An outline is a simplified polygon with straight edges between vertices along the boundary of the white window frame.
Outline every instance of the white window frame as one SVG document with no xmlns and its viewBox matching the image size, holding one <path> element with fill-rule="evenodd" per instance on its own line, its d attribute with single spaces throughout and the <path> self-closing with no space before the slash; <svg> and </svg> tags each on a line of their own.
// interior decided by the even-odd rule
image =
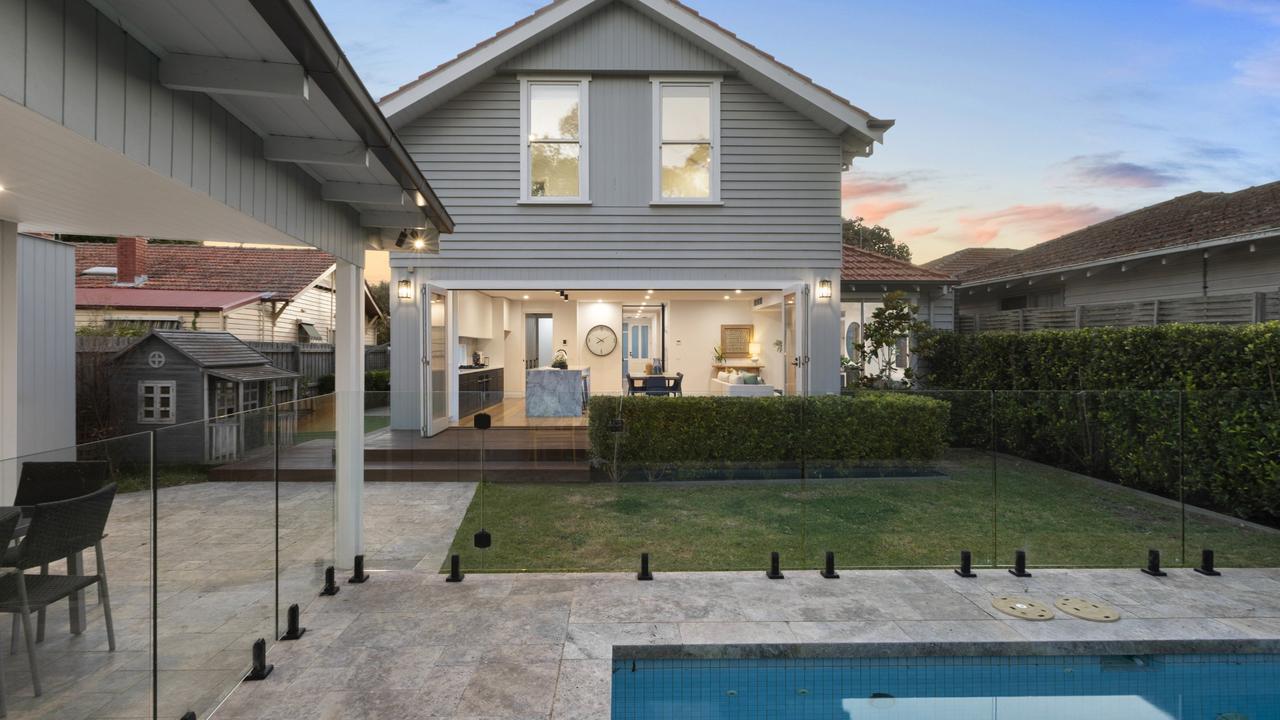
<svg viewBox="0 0 1280 720">
<path fill-rule="evenodd" d="M 582 75 L 567 76 L 561 75 L 519 75 L 520 85 L 520 204 L 538 204 L 591 205 L 590 195 L 589 118 L 589 88 L 590 76 Z M 539 197 L 530 195 L 530 86 L 539 84 L 558 85 L 570 85 L 576 83 L 579 87 L 579 197 Z"/>
<path fill-rule="evenodd" d="M 138 424 L 174 424 L 176 420 L 176 381 L 160 381 L 140 380 L 137 387 L 138 397 L 137 420 Z M 160 409 L 159 401 L 161 388 L 168 388 L 170 401 L 167 419 L 160 417 Z M 147 393 L 146 388 L 155 388 L 151 396 L 155 399 L 156 405 L 152 408 L 156 417 L 150 418 L 145 417 Z"/>
<path fill-rule="evenodd" d="M 721 101 L 721 77 L 651 76 L 652 95 L 651 148 L 652 152 L 651 169 L 652 176 L 651 205 L 722 205 L 721 194 Z M 662 97 L 661 90 L 663 85 L 710 86 L 711 124 L 711 140 L 712 152 L 710 174 L 711 193 L 709 198 L 667 198 L 662 195 L 661 181 L 662 115 Z M 688 143 L 670 142 L 677 144 L 694 144 L 694 140 Z"/>
</svg>

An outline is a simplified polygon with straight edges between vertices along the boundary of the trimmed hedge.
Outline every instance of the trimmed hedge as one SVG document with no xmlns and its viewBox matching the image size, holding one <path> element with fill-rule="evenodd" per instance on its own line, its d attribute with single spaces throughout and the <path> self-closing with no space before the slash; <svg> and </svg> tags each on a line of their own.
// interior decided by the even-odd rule
<svg viewBox="0 0 1280 720">
<path fill-rule="evenodd" d="M 1267 522 L 1280 521 L 1280 322 L 1240 326 L 1186 325 L 978 334 L 930 333 L 921 344 L 927 388 L 952 402 L 951 433 L 954 444 L 985 448 L 991 447 L 993 422 L 1000 451 L 1140 488 L 1241 517 Z"/>
<path fill-rule="evenodd" d="M 869 392 L 851 396 L 738 398 L 724 397 L 591 397 L 589 407 L 589 432 L 594 464 L 618 476 L 614 461 L 624 467 L 709 467 L 717 465 L 782 465 L 802 462 L 928 461 L 937 458 L 946 446 L 948 404 L 923 396 Z M 625 431 L 616 437 L 608 426 L 621 413 Z"/>
</svg>

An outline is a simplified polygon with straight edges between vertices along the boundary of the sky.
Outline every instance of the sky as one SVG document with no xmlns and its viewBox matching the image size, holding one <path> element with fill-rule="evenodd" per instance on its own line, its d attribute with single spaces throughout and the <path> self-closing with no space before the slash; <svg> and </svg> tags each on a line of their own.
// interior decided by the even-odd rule
<svg viewBox="0 0 1280 720">
<path fill-rule="evenodd" d="M 1280 0 L 1072 0 L 905 1 L 812 0 L 684 0 L 688 5 L 876 116 L 898 121 L 871 157 L 857 159 L 841 184 L 843 214 L 888 227 L 920 263 L 965 247 L 1025 247 L 1119 214 L 1193 191 L 1231 191 L 1280 179 Z M 313 0 L 373 96 L 380 97 L 540 7 L 538 0 Z"/>
</svg>

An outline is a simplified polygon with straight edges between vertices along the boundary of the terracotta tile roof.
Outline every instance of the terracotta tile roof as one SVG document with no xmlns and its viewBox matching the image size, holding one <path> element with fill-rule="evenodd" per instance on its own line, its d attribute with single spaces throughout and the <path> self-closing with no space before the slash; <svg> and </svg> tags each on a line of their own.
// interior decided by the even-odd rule
<svg viewBox="0 0 1280 720">
<path fill-rule="evenodd" d="M 951 275 L 962 279 L 966 273 L 996 261 L 1004 259 L 1021 251 L 1013 248 L 1002 248 L 970 247 L 935 259 L 921 264 L 922 267 Z"/>
<path fill-rule="evenodd" d="M 1087 227 L 1031 247 L 1007 258 L 983 266 L 964 274 L 963 282 L 1023 275 L 1158 250 L 1273 229 L 1280 233 L 1280 181 L 1228 193 L 1194 192 Z"/>
<path fill-rule="evenodd" d="M 294 297 L 328 270 L 335 262 L 334 257 L 319 250 L 219 247 L 149 243 L 146 248 L 145 273 L 148 279 L 140 288 L 150 290 L 235 291 L 262 293 L 273 292 L 286 299 Z M 112 276 L 86 276 L 81 273 L 89 267 L 116 267 L 116 245 L 103 243 L 77 243 L 76 248 L 76 288 L 111 287 L 116 279 Z"/>
<path fill-rule="evenodd" d="M 671 0 L 672 4 L 696 18 L 715 28 L 788 73 L 855 111 L 869 117 L 887 127 L 893 124 L 892 120 L 874 118 L 869 112 L 855 105 L 850 101 L 782 62 L 775 57 L 741 38 L 731 31 L 702 15 L 692 8 L 677 0 Z M 547 12 L 562 4 L 568 0 L 554 0 L 521 19 L 454 57 L 423 73 L 413 80 L 404 84 L 382 97 L 379 101 L 380 105 L 408 90 L 525 25 Z"/>
<path fill-rule="evenodd" d="M 876 253 L 845 244 L 843 248 L 842 271 L 842 280 L 854 282 L 922 282 L 937 283 L 954 282 L 954 278 L 949 275 Z"/>
</svg>

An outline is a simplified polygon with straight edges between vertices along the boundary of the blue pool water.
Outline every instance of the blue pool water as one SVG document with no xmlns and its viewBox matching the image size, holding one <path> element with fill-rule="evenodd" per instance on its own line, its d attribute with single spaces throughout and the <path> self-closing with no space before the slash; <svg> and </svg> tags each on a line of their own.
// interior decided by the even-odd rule
<svg viewBox="0 0 1280 720">
<path fill-rule="evenodd" d="M 1280 655 L 1158 655 L 1154 656 L 1104 656 L 701 660 L 613 660 L 612 716 L 614 720 L 1066 720 L 1280 720 Z"/>
</svg>

